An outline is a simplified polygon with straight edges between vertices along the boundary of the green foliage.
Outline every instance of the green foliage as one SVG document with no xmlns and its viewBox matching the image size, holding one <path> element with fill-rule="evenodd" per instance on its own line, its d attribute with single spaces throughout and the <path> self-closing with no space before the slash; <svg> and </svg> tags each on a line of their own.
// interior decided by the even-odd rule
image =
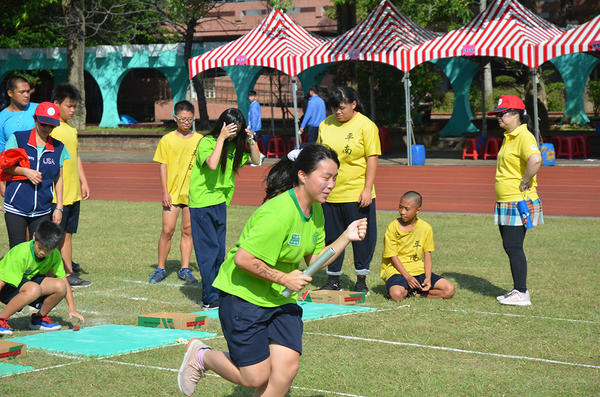
<svg viewBox="0 0 600 397">
<path fill-rule="evenodd" d="M 60 1 L 56 0 L 2 0 L 0 3 L 0 48 L 40 48 L 60 46 L 64 46 L 65 42 L 60 33 L 62 31 L 60 25 L 59 20 L 63 15 Z"/>
<path fill-rule="evenodd" d="M 600 112 L 600 81 L 590 81 L 588 85 L 588 93 L 590 101 L 593 103 L 594 109 L 594 116 L 598 116 Z"/>
<path fill-rule="evenodd" d="M 293 3 L 293 0 L 270 0 L 269 3 L 270 8 L 274 9 L 278 9 L 284 12 L 295 9 L 295 7 Z"/>
<path fill-rule="evenodd" d="M 496 87 L 503 87 L 501 88 L 507 87 L 511 87 L 515 85 L 516 83 L 516 78 L 506 75 L 502 75 L 495 78 L 495 83 Z"/>
<path fill-rule="evenodd" d="M 473 16 L 470 6 L 473 1 L 465 0 L 391 0 L 401 12 L 423 27 L 436 31 L 449 30 L 455 29 L 465 24 L 471 20 Z"/>
</svg>

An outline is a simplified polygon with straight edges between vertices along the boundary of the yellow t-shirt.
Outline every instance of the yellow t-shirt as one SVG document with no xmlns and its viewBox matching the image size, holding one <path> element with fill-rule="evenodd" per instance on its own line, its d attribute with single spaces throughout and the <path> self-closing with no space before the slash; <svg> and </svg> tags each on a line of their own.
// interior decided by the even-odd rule
<svg viewBox="0 0 600 397">
<path fill-rule="evenodd" d="M 368 118 L 358 112 L 353 119 L 345 123 L 340 123 L 334 115 L 328 117 L 319 125 L 319 135 L 317 143 L 331 147 L 337 152 L 340 163 L 336 186 L 329 195 L 327 202 L 332 203 L 342 203 L 357 202 L 361 193 L 365 186 L 367 163 L 368 156 L 381 155 L 381 147 L 379 138 L 378 127 Z M 372 191 L 372 198 L 376 198 L 374 185 Z"/>
<path fill-rule="evenodd" d="M 396 219 L 388 225 L 385 234 L 382 258 L 381 277 L 385 282 L 392 276 L 396 274 L 401 274 L 392 263 L 391 258 L 397 256 L 403 266 L 410 275 L 414 277 L 425 273 L 424 260 L 424 253 L 434 251 L 434 244 L 432 228 L 428 223 L 418 218 L 412 230 L 408 232 L 400 230 L 399 221 Z"/>
<path fill-rule="evenodd" d="M 540 153 L 536 140 L 532 133 L 528 131 L 526 124 L 522 124 L 510 133 L 505 133 L 503 143 L 497 157 L 497 164 L 495 190 L 496 198 L 496 202 L 515 202 L 523 200 L 524 195 L 519 189 L 521 181 L 525 172 L 529 157 L 534 153 Z M 530 199 L 535 201 L 538 197 L 536 187 L 537 186 L 536 175 L 531 180 L 531 189 L 525 193 Z"/>
<path fill-rule="evenodd" d="M 173 205 L 188 205 L 189 188 L 191 171 L 195 160 L 197 147 L 203 136 L 198 133 L 194 133 L 190 132 L 191 136 L 186 139 L 181 138 L 173 131 L 163 136 L 159 142 L 153 160 L 159 163 L 167 165 L 167 186 Z"/>
<path fill-rule="evenodd" d="M 49 136 L 62 142 L 65 146 L 71 155 L 70 159 L 64 161 L 63 166 L 63 205 L 71 205 L 76 202 L 81 201 L 82 197 L 81 188 L 78 170 L 78 134 L 77 130 L 66 122 L 61 120 L 60 126 L 56 127 Z M 53 203 L 57 202 L 55 196 Z"/>
</svg>

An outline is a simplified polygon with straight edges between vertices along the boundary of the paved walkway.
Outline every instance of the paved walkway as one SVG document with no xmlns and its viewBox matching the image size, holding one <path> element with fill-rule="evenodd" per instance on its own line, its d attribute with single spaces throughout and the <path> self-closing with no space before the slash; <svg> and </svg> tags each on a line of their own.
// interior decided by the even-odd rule
<svg viewBox="0 0 600 397">
<path fill-rule="evenodd" d="M 406 167 L 406 158 L 384 158 L 380 160 L 376 181 L 377 203 L 378 210 L 397 211 L 399 197 L 408 190 L 418 190 L 424 197 L 423 211 L 480 214 L 492 214 L 495 200 L 494 190 L 495 160 L 428 159 L 425 166 Z M 92 192 L 92 199 L 105 200 L 144 201 L 161 202 L 161 197 L 157 163 L 152 162 L 153 152 L 82 152 L 81 155 Z M 558 160 L 556 167 L 542 167 L 539 173 L 539 193 L 542 199 L 545 215 L 557 216 L 600 217 L 600 208 L 597 204 L 600 196 L 600 162 Z M 275 163 L 276 159 L 268 159 L 263 167 L 243 167 L 238 178 L 232 205 L 242 205 L 259 206 L 264 196 L 264 181 L 269 165 Z"/>
</svg>

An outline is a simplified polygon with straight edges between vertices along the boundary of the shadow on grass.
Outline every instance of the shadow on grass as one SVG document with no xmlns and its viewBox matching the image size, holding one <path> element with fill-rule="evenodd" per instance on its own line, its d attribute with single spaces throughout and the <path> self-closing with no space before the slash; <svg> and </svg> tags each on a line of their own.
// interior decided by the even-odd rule
<svg viewBox="0 0 600 397">
<path fill-rule="evenodd" d="M 314 289 L 318 289 L 326 284 L 328 276 L 325 270 L 323 270 L 314 275 L 313 274 L 313 279 L 310 285 L 314 286 Z M 356 282 L 356 276 L 352 278 L 344 274 L 340 275 L 340 283 L 342 290 L 353 290 L 355 286 Z"/>
<path fill-rule="evenodd" d="M 506 293 L 506 290 L 498 287 L 491 283 L 487 280 L 482 278 L 466 274 L 450 272 L 446 272 L 441 274 L 442 277 L 447 278 L 451 278 L 455 280 L 455 282 L 459 288 L 465 289 L 484 296 L 498 296 Z"/>
<path fill-rule="evenodd" d="M 228 395 L 227 397 L 249 397 L 253 396 L 254 392 L 254 390 L 245 388 L 240 386 L 236 386 L 233 393 Z M 314 394 L 310 396 L 313 397 L 325 397 L 325 395 L 323 394 Z M 293 393 L 289 392 L 285 395 L 290 397 Z"/>
</svg>

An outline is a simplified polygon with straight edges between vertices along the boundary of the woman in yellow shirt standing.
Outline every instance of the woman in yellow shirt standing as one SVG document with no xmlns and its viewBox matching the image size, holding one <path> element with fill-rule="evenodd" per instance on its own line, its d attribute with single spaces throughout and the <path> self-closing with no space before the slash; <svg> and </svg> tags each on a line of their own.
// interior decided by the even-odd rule
<svg viewBox="0 0 600 397">
<path fill-rule="evenodd" d="M 326 243 L 331 244 L 354 220 L 367 218 L 369 224 L 365 240 L 353 242 L 354 263 L 357 282 L 354 291 L 369 293 L 365 278 L 370 272 L 370 267 L 377 240 L 377 231 L 374 181 L 381 149 L 378 128 L 370 119 L 362 114 L 362 106 L 356 91 L 346 85 L 333 88 L 328 101 L 333 113 L 320 124 L 317 143 L 332 148 L 337 152 L 340 163 L 336 189 L 332 191 L 323 207 L 325 218 Z M 328 280 L 321 290 L 341 290 L 340 279 L 344 257 L 344 252 L 327 268 Z"/>
<path fill-rule="evenodd" d="M 494 223 L 498 225 L 502 239 L 504 249 L 509 258 L 514 287 L 509 293 L 496 297 L 500 304 L 526 306 L 531 305 L 530 295 L 526 285 L 527 271 L 527 261 L 523 248 L 526 231 L 517 202 L 527 200 L 527 206 L 531 215 L 532 226 L 543 224 L 542 204 L 537 194 L 537 186 L 536 175 L 542 163 L 541 155 L 535 138 L 528 128 L 529 117 L 526 113 L 525 106 L 521 99 L 513 95 L 502 95 L 499 100 L 498 107 L 487 115 L 497 115 L 500 127 L 505 130 L 503 143 L 498 155 L 495 186 L 496 200 Z"/>
</svg>

